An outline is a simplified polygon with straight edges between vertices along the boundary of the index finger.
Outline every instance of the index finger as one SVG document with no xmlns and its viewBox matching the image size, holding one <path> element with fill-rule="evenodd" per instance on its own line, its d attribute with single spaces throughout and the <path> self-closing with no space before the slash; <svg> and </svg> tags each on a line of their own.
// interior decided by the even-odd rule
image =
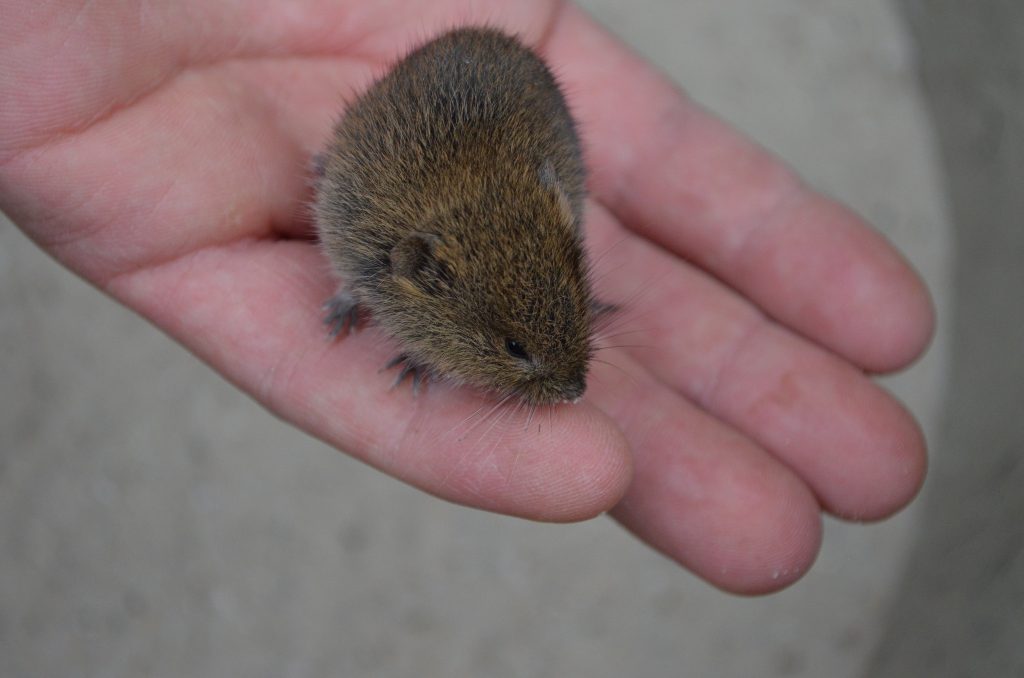
<svg viewBox="0 0 1024 678">
<path fill-rule="evenodd" d="M 929 296 L 921 280 L 885 238 L 844 207 L 812 191 L 781 162 L 687 99 L 677 87 L 573 6 L 567 5 L 551 32 L 545 50 L 565 84 L 582 126 L 591 168 L 595 196 L 629 228 L 699 266 L 750 298 L 772 317 L 870 371 L 887 371 L 904 366 L 921 352 L 932 333 L 934 318 Z"/>
</svg>

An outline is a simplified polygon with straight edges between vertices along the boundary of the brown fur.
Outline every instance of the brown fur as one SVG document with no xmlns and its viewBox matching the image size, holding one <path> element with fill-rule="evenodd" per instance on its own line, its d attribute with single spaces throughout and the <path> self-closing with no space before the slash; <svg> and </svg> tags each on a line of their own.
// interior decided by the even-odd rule
<svg viewBox="0 0 1024 678">
<path fill-rule="evenodd" d="M 408 364 L 431 375 L 449 378 L 537 404 L 576 400 L 582 395 L 591 351 L 592 299 L 580 231 L 585 175 L 574 125 L 553 75 L 537 56 L 514 39 L 490 29 L 461 29 L 450 32 L 414 50 L 348 108 L 323 156 L 315 209 L 322 245 L 346 285 L 335 299 L 332 322 L 343 325 L 356 303 L 370 310 L 375 320 L 399 341 Z"/>
</svg>

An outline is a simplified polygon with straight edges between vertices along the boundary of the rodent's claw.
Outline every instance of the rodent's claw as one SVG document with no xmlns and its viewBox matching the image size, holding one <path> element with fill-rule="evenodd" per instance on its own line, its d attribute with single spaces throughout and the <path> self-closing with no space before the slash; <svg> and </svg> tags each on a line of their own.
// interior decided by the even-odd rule
<svg viewBox="0 0 1024 678">
<path fill-rule="evenodd" d="M 328 326 L 330 339 L 334 339 L 346 331 L 352 332 L 357 328 L 359 313 L 359 305 L 354 296 L 347 292 L 339 292 L 323 305 L 323 309 L 326 313 L 322 321 Z"/>
<path fill-rule="evenodd" d="M 406 377 L 411 375 L 412 379 L 414 396 L 419 394 L 421 384 L 425 385 L 429 380 L 429 373 L 424 367 L 411 363 L 406 355 L 400 354 L 388 362 L 380 371 L 385 371 L 401 364 L 402 367 L 393 383 L 391 388 L 396 388 L 404 381 Z"/>
</svg>

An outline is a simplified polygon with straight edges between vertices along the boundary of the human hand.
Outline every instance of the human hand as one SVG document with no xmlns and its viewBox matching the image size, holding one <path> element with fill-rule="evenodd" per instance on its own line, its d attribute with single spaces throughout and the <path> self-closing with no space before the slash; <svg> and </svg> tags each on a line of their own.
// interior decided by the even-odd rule
<svg viewBox="0 0 1024 678">
<path fill-rule="evenodd" d="M 0 207 L 56 259 L 155 323 L 277 415 L 372 465 L 440 497 L 477 507 L 542 520 L 578 520 L 606 510 L 638 536 L 707 580 L 733 592 L 762 592 L 785 586 L 807 570 L 819 546 L 821 511 L 856 519 L 884 518 L 911 499 L 924 476 L 924 445 L 916 424 L 903 408 L 864 374 L 897 369 L 917 357 L 932 332 L 932 310 L 922 284 L 884 240 L 843 208 L 809 191 L 782 165 L 701 110 L 571 5 L 541 1 L 477 4 L 470 16 L 461 2 L 187 1 L 176 3 L 88 3 L 76 12 L 62 3 L 19 3 L 0 23 Z M 592 177 L 586 228 L 599 298 L 627 306 L 607 341 L 622 346 L 600 351 L 583 404 L 542 410 L 527 429 L 525 413 L 509 407 L 496 413 L 480 394 L 436 384 L 415 399 L 407 389 L 388 391 L 391 376 L 377 373 L 391 351 L 365 330 L 338 343 L 326 342 L 319 308 L 334 286 L 306 215 L 308 158 L 325 143 L 344 96 L 359 92 L 392 61 L 418 42 L 455 24 L 476 20 L 497 24 L 537 46 L 561 78 L 579 121 Z"/>
</svg>

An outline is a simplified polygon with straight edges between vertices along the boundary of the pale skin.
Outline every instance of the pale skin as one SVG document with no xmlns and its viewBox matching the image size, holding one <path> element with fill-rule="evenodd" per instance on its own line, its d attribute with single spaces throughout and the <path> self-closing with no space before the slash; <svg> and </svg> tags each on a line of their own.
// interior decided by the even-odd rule
<svg viewBox="0 0 1024 678">
<path fill-rule="evenodd" d="M 424 491 L 469 506 L 543 521 L 577 521 L 606 511 L 644 541 L 716 586 L 738 593 L 764 593 L 790 584 L 810 568 L 820 543 L 822 513 L 865 521 L 887 517 L 912 499 L 924 478 L 925 446 L 918 426 L 905 409 L 866 375 L 902 369 L 922 352 L 933 330 L 933 310 L 923 283 L 884 239 L 849 211 L 810 190 L 776 159 L 693 103 L 670 82 L 570 4 L 550 2 L 402 2 L 184 0 L 175 3 L 9 2 L 0 29 L 0 206 L 38 244 L 64 265 L 156 324 L 276 415 L 349 454 Z M 323 145 L 344 101 L 415 43 L 448 27 L 484 21 L 520 35 L 547 59 L 561 79 L 581 126 L 591 178 L 586 230 L 601 299 L 625 305 L 594 365 L 583 403 L 529 413 L 509 406 L 491 414 L 489 397 L 438 383 L 414 397 L 410 388 L 388 390 L 394 375 L 378 372 L 394 351 L 372 329 L 329 343 L 319 310 L 335 286 L 308 219 L 309 159 Z"/>
</svg>

